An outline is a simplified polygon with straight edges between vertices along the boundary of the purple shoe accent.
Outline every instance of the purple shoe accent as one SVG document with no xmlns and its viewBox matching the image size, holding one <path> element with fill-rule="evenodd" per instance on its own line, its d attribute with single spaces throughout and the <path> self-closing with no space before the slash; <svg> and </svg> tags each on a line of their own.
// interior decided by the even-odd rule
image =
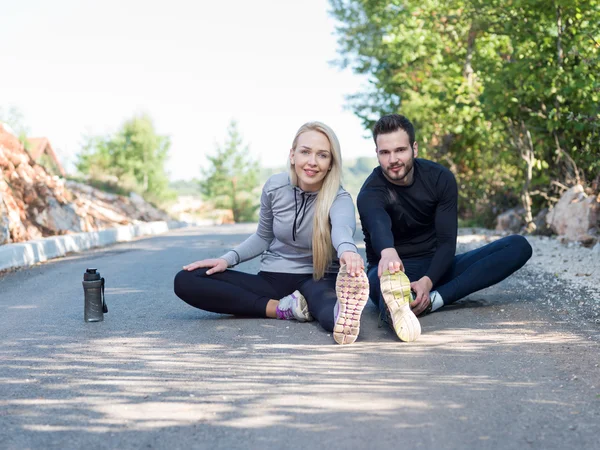
<svg viewBox="0 0 600 450">
<path fill-rule="evenodd" d="M 293 313 L 293 305 L 291 305 L 291 307 L 284 309 L 280 309 L 281 302 L 280 301 L 280 305 L 277 306 L 276 311 L 277 318 L 283 320 L 291 320 L 295 319 L 295 317 Z M 294 303 L 298 300 L 297 296 L 293 293 L 288 296 L 292 298 Z"/>
<path fill-rule="evenodd" d="M 287 320 L 295 319 L 295 318 L 291 309 L 284 310 L 280 310 L 277 306 L 276 313 L 278 319 Z"/>
</svg>

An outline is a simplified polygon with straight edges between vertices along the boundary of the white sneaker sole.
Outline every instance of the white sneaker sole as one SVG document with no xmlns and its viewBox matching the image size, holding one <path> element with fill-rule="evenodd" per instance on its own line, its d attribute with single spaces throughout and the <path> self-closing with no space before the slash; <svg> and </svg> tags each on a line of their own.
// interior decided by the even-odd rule
<svg viewBox="0 0 600 450">
<path fill-rule="evenodd" d="M 419 320 L 410 308 L 411 295 L 410 282 L 407 276 L 402 272 L 390 273 L 386 269 L 383 273 L 380 279 L 381 293 L 389 311 L 392 322 L 392 326 L 399 339 L 405 342 L 411 342 L 417 340 L 421 333 L 421 328 Z"/>
<path fill-rule="evenodd" d="M 346 266 L 342 264 L 336 280 L 336 291 L 339 308 L 335 321 L 333 333 L 333 338 L 339 345 L 350 344 L 356 341 L 360 331 L 360 321 L 362 312 L 368 300 L 369 294 L 369 288 L 368 279 L 363 270 L 359 275 L 352 277 L 346 271 Z"/>
</svg>

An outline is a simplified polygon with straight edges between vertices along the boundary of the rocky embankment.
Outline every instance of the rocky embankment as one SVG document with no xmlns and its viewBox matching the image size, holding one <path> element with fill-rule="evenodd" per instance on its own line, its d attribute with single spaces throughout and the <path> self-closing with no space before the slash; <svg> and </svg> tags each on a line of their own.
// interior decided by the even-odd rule
<svg viewBox="0 0 600 450">
<path fill-rule="evenodd" d="M 101 230 L 119 225 L 127 225 L 142 222 L 169 220 L 168 215 L 145 202 L 140 196 L 133 194 L 129 197 L 125 197 L 100 191 L 89 186 L 50 175 L 42 166 L 34 162 L 19 140 L 0 124 L 0 245 L 27 241 L 44 237 Z"/>
</svg>

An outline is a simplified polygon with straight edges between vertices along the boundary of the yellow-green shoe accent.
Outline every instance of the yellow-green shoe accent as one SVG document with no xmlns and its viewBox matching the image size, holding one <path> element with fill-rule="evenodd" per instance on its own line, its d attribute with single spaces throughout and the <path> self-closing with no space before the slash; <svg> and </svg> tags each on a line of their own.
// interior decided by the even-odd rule
<svg viewBox="0 0 600 450">
<path fill-rule="evenodd" d="M 346 266 L 342 265 L 337 276 L 336 285 L 337 302 L 334 309 L 334 323 L 333 338 L 339 344 L 350 344 L 356 341 L 360 330 L 360 321 L 362 312 L 369 298 L 369 284 L 367 276 L 362 269 L 357 276 L 353 277 L 348 274 L 346 270 Z"/>
<path fill-rule="evenodd" d="M 381 293 L 389 312 L 392 323 L 391 324 L 399 339 L 405 342 L 411 342 L 417 340 L 421 333 L 421 327 L 419 321 L 411 309 L 409 304 L 412 300 L 410 282 L 404 272 L 396 272 L 392 274 L 387 270 L 383 272 L 380 281 Z"/>
</svg>

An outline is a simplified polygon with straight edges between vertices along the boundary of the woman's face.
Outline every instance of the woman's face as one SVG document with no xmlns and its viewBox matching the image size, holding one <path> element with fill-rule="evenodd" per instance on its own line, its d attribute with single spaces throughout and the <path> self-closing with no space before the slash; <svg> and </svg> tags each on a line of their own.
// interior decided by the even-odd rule
<svg viewBox="0 0 600 450">
<path fill-rule="evenodd" d="M 298 136 L 296 148 L 290 151 L 290 159 L 298 179 L 298 186 L 303 190 L 308 192 L 315 191 L 320 189 L 326 176 L 332 165 L 332 152 L 330 143 L 327 137 L 321 132 L 311 130 L 305 132 Z"/>
</svg>

